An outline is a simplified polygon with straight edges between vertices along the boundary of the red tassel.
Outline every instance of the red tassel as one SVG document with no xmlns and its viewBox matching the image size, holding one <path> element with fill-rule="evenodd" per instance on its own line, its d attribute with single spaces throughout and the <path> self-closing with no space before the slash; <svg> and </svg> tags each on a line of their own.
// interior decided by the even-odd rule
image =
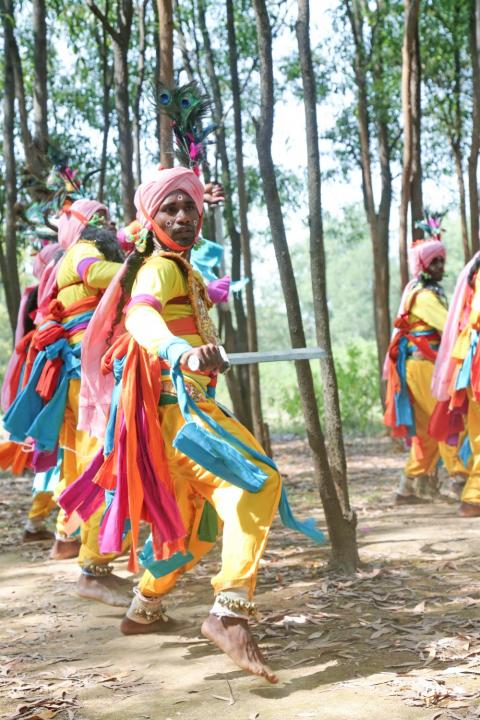
<svg viewBox="0 0 480 720">
<path fill-rule="evenodd" d="M 58 357 L 47 361 L 43 369 L 37 384 L 36 390 L 44 402 L 50 401 L 58 385 L 58 382 L 63 361 L 61 357 Z"/>
</svg>

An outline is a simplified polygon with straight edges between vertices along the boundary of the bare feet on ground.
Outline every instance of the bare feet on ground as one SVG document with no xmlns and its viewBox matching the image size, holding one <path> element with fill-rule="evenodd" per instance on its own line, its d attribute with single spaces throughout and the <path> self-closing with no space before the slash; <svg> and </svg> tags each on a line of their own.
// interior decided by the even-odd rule
<svg viewBox="0 0 480 720">
<path fill-rule="evenodd" d="M 119 607 L 129 607 L 132 596 L 132 584 L 129 580 L 113 575 L 102 576 L 98 577 L 94 576 L 90 576 L 82 573 L 77 583 L 77 593 L 80 597 L 104 603 L 108 605 Z"/>
<path fill-rule="evenodd" d="M 230 617 L 218 617 L 210 613 L 202 625 L 201 632 L 208 639 L 214 643 L 242 669 L 255 675 L 263 677 L 269 682 L 274 684 L 278 682 L 278 678 L 267 665 L 262 653 L 249 629 L 247 620 Z"/>
<path fill-rule="evenodd" d="M 175 628 L 179 623 L 175 619 L 170 618 L 166 621 L 160 619 L 150 623 L 138 623 L 125 616 L 122 620 L 120 628 L 121 632 L 125 635 L 150 634 L 151 633 L 164 633 Z"/>
<path fill-rule="evenodd" d="M 44 541 L 49 540 L 50 541 L 54 539 L 54 534 L 45 528 L 42 528 L 35 531 L 32 531 L 25 529 L 22 536 L 22 542 L 33 542 Z"/>
<path fill-rule="evenodd" d="M 50 552 L 50 559 L 57 560 L 63 560 L 75 558 L 78 556 L 80 548 L 80 543 L 77 541 L 67 541 L 55 540 L 55 541 Z"/>
</svg>

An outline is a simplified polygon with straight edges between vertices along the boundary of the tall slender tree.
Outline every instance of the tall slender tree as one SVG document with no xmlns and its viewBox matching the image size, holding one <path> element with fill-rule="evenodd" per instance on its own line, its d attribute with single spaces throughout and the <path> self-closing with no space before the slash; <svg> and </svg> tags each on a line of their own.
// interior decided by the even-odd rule
<svg viewBox="0 0 480 720">
<path fill-rule="evenodd" d="M 480 250 L 479 202 L 478 180 L 477 175 L 480 146 L 480 0 L 469 0 L 469 31 L 473 86 L 473 101 L 470 151 L 468 159 L 469 210 L 470 214 L 470 233 L 472 254 Z"/>
<path fill-rule="evenodd" d="M 255 121 L 257 151 L 265 200 L 286 308 L 290 336 L 293 347 L 305 346 L 305 336 L 298 294 L 286 234 L 271 149 L 272 143 L 274 112 L 274 92 L 271 25 L 265 0 L 254 0 L 259 51 L 261 98 L 260 116 Z M 351 572 L 356 568 L 358 560 L 355 533 L 355 516 L 344 514 L 336 490 L 329 463 L 315 397 L 312 372 L 308 362 L 302 361 L 295 364 L 307 435 L 314 463 L 314 471 L 325 513 L 331 544 L 331 562 L 334 567 Z"/>
<path fill-rule="evenodd" d="M 172 0 L 157 0 L 159 29 L 158 39 L 159 45 L 159 77 L 160 81 L 164 86 L 172 87 L 174 81 L 173 58 L 173 15 Z M 173 167 L 173 142 L 170 122 L 167 116 L 159 112 L 159 134 L 160 158 L 161 164 L 165 167 Z"/>
<path fill-rule="evenodd" d="M 5 221 L 4 238 L 0 238 L 0 269 L 4 288 L 9 319 L 12 330 L 14 333 L 20 298 L 20 290 L 17 261 L 16 209 L 17 189 L 14 122 L 15 118 L 15 89 L 13 59 L 13 0 L 2 0 L 1 10 L 4 40 L 4 55 L 3 64 L 4 68 L 3 127 L 3 141 L 5 197 Z"/>
<path fill-rule="evenodd" d="M 416 35 L 418 24 L 419 0 L 405 0 L 404 9 L 404 35 L 402 51 L 402 86 L 403 130 L 403 154 L 401 196 L 399 215 L 400 220 L 399 241 L 400 275 L 402 288 L 406 285 L 409 279 L 408 270 L 408 253 L 407 248 L 408 226 L 408 210 L 411 194 L 413 155 L 413 144 L 414 124 L 413 120 L 414 106 L 414 98 L 412 94 L 412 88 L 414 84 L 412 78 L 415 53 Z"/>
<path fill-rule="evenodd" d="M 366 13 L 364 3 L 359 0 L 344 0 L 344 6 L 353 37 L 353 72 L 356 97 L 356 109 L 359 151 L 359 163 L 362 175 L 363 200 L 371 238 L 374 271 L 373 278 L 374 320 L 379 376 L 390 339 L 389 289 L 390 285 L 389 260 L 389 227 L 392 198 L 391 154 L 394 141 L 390 126 L 389 111 L 390 97 L 385 87 L 389 84 L 383 58 L 387 51 L 387 36 L 388 28 L 384 29 L 387 10 L 385 3 L 379 0 L 372 20 Z M 380 198 L 377 206 L 375 195 L 374 163 L 379 165 Z M 375 154 L 373 136 L 376 136 L 377 151 Z M 367 30 L 370 36 L 370 46 L 365 37 Z M 375 31 L 369 26 L 374 23 Z"/>
<path fill-rule="evenodd" d="M 129 223 L 135 214 L 135 207 L 133 201 L 135 186 L 133 172 L 133 146 L 130 110 L 129 75 L 128 54 L 132 30 L 133 12 L 133 5 L 132 0 L 117 0 L 115 10 L 115 24 L 111 22 L 105 11 L 100 9 L 94 0 L 86 0 L 89 8 L 101 23 L 104 29 L 112 39 L 114 67 L 115 104 L 118 129 L 118 150 L 121 172 L 120 180 L 124 220 Z"/>
</svg>

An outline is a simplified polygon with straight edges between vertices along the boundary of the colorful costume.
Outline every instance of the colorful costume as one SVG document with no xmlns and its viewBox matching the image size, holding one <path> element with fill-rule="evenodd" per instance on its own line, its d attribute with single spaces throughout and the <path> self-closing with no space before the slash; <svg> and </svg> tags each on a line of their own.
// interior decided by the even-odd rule
<svg viewBox="0 0 480 720">
<path fill-rule="evenodd" d="M 411 252 L 411 262 L 414 278 L 405 288 L 389 348 L 385 369 L 385 376 L 387 380 L 387 404 L 384 421 L 391 430 L 393 436 L 406 438 L 411 444 L 411 449 L 397 493 L 397 500 L 432 495 L 434 471 L 440 456 L 443 460 L 450 477 L 466 476 L 467 472 L 458 454 L 456 445 L 452 446 L 431 437 L 428 430 L 430 419 L 435 407 L 435 402 L 430 389 L 434 365 L 447 315 L 447 301 L 441 286 L 422 274 L 436 257 L 445 257 L 445 248 L 439 240 L 418 242 Z"/>
<path fill-rule="evenodd" d="M 480 356 L 478 352 L 478 344 L 480 325 L 480 280 L 478 274 L 478 268 L 480 261 L 480 252 L 465 267 L 458 278 L 433 376 L 432 391 L 438 402 L 431 425 L 431 431 L 436 437 L 444 439 L 449 442 L 455 442 L 464 429 L 466 419 L 471 450 L 473 457 L 473 465 L 461 497 L 462 503 L 461 514 L 480 515 Z"/>
<path fill-rule="evenodd" d="M 33 336 L 26 362 L 26 379 L 23 390 L 6 415 L 5 426 L 14 440 L 22 442 L 29 438 L 33 439 L 41 463 L 56 455 L 57 447 L 63 448 L 63 458 L 60 481 L 55 491 L 56 496 L 82 473 L 98 449 L 97 441 L 77 429 L 80 385 L 80 354 L 83 335 L 104 290 L 120 267 L 121 263 L 107 261 L 93 242 L 82 240 L 81 234 L 94 216 L 100 212 L 107 213 L 105 206 L 91 200 L 78 200 L 67 209 L 60 219 L 58 239 L 65 252 L 54 273 L 55 283 L 49 275 L 49 293 L 44 291 L 43 308 L 50 300 L 46 317 Z M 98 528 L 102 511 L 101 507 L 97 513 L 81 526 L 81 543 L 79 562 L 84 570 L 93 574 L 99 565 L 101 575 L 112 556 L 103 557 L 98 550 Z M 65 514 L 60 512 L 57 521 L 57 541 L 69 541 L 73 524 L 66 524 Z"/>
<path fill-rule="evenodd" d="M 7 367 L 2 388 L 2 409 L 6 412 L 15 400 L 22 386 L 27 354 L 34 332 L 34 321 L 37 310 L 38 296 L 38 284 L 25 288 L 21 299 L 15 336 L 15 348 Z M 32 489 L 33 497 L 26 524 L 24 538 L 29 539 L 43 534 L 45 539 L 52 536 L 44 527 L 45 520 L 57 506 L 53 499 L 53 489 L 58 479 L 58 464 L 46 472 L 36 473 Z M 27 466 L 31 467 L 33 453 L 25 445 L 10 441 L 0 444 L 0 467 L 4 470 L 10 469 L 14 475 L 22 474 Z M 41 283 L 46 267 L 59 251 L 59 243 L 49 243 L 36 254 L 33 263 L 33 275 Z"/>
<path fill-rule="evenodd" d="M 278 504 L 282 518 L 287 526 L 302 530 L 321 543 L 323 535 L 311 525 L 300 525 L 291 514 L 276 466 L 241 423 L 223 413 L 214 401 L 215 375 L 180 370 L 179 359 L 189 349 L 218 341 L 207 312 L 211 305 L 204 282 L 178 249 L 174 252 L 158 252 L 145 260 L 137 275 L 126 314 L 126 331 L 118 325 L 110 348 L 105 342 L 106 330 L 110 329 L 121 292 L 121 275 L 114 282 L 102 300 L 85 338 L 85 361 L 88 367 L 82 369 L 82 426 L 105 434 L 104 457 L 100 453 L 83 476 L 59 498 L 64 509 L 87 517 L 103 498 L 102 489 L 115 493 L 101 525 L 101 551 L 118 552 L 127 527 L 133 532 L 129 568 L 137 571 L 136 550 L 141 519 L 152 525 L 152 536 L 141 554 L 142 564 L 147 568 L 127 616 L 138 622 L 149 622 L 162 616 L 161 598 L 175 585 L 178 575 L 196 563 L 213 545 L 221 522 L 223 526 L 222 568 L 212 581 L 217 598 L 215 607 L 220 614 L 248 614 L 251 610 L 258 566 Z M 135 197 L 140 223 L 153 229 L 163 245 L 176 246 L 152 220 L 161 204 L 172 191 L 186 193 L 193 198 L 201 216 L 203 209 L 203 187 L 192 171 L 180 168 L 160 171 L 158 180 L 140 186 Z M 102 362 L 103 377 L 95 367 L 95 359 Z M 111 393 L 110 412 L 104 399 Z"/>
</svg>

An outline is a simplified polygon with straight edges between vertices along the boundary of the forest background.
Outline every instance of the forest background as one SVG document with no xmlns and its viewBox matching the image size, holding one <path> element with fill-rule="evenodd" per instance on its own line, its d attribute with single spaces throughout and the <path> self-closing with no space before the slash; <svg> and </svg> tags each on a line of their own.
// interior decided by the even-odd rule
<svg viewBox="0 0 480 720">
<path fill-rule="evenodd" d="M 398 250 L 415 231 L 413 226 L 424 205 L 448 212 L 444 224 L 448 256 L 446 288 L 449 293 L 465 260 L 478 248 L 478 230 L 469 204 L 475 201 L 478 148 L 478 10 L 475 0 L 423 0 L 419 3 L 390 0 L 312 2 L 310 30 L 317 90 L 328 305 L 345 432 L 357 434 L 376 432 L 382 427 L 379 364 L 405 278 L 404 255 Z M 1 0 L 5 52 L 1 61 L 1 81 L 4 100 L 4 127 L 0 184 L 0 266 L 6 302 L 0 306 L 0 373 L 11 351 L 15 296 L 15 271 L 22 286 L 31 280 L 29 238 L 12 214 L 11 154 L 13 147 L 15 203 L 27 206 L 32 200 L 25 168 L 29 166 L 28 135 L 37 149 L 63 153 L 82 178 L 94 170 L 86 186 L 90 195 L 106 200 L 119 226 L 133 217 L 128 187 L 144 178 L 160 158 L 157 84 L 162 72 L 161 2 L 114 0 L 100 2 Z M 260 351 L 291 346 L 284 301 L 276 267 L 255 148 L 255 119 L 260 111 L 260 80 L 254 8 L 249 1 L 173 0 L 173 80 L 182 83 L 194 77 L 214 100 L 212 114 L 218 128 L 208 149 L 210 178 L 223 182 L 228 195 L 223 210 L 225 269 L 236 281 L 245 275 L 239 238 L 238 161 L 235 154 L 234 99 L 240 100 L 258 341 Z M 274 161 L 308 343 L 316 344 L 308 249 L 307 145 L 305 139 L 299 54 L 295 37 L 296 1 L 278 0 L 266 3 L 272 28 L 275 89 Z M 304 424 L 293 364 L 274 364 L 261 367 L 261 385 L 264 416 L 273 431 L 303 432 Z M 410 123 L 402 108 L 402 70 L 407 32 L 413 40 Z M 245 322 L 245 298 L 237 294 L 231 308 L 232 334 L 238 337 Z M 406 167 L 410 186 L 411 216 L 409 233 L 402 225 Z M 235 20 L 237 84 L 232 81 L 231 17 Z M 215 222 L 206 223 L 206 236 L 215 239 Z M 319 376 L 314 367 L 318 401 L 322 405 Z"/>
</svg>

